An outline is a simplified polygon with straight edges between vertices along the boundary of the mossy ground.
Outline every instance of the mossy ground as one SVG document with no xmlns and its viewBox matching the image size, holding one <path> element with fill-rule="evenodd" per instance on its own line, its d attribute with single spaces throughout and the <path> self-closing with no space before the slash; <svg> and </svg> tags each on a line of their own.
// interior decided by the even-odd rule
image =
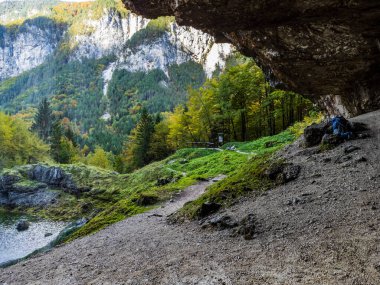
<svg viewBox="0 0 380 285">
<path fill-rule="evenodd" d="M 228 177 L 210 186 L 207 192 L 194 201 L 187 204 L 174 216 L 174 220 L 193 219 L 199 218 L 199 212 L 202 204 L 206 202 L 214 202 L 222 204 L 225 207 L 230 205 L 239 197 L 254 192 L 258 195 L 275 184 L 264 174 L 273 162 L 271 158 L 272 154 L 292 142 L 296 139 L 296 135 L 289 131 L 285 131 L 277 135 L 269 137 L 265 137 L 252 142 L 236 143 L 229 143 L 223 146 L 224 149 L 233 146 L 239 151 L 247 153 L 246 157 L 246 161 L 235 165 L 235 169 L 229 173 Z M 236 153 L 232 151 L 222 152 L 225 153 Z"/>
<path fill-rule="evenodd" d="M 229 143 L 220 149 L 187 148 L 179 150 L 173 155 L 162 161 L 152 163 L 130 174 L 119 174 L 115 172 L 81 164 L 59 165 L 66 173 L 70 173 L 78 186 L 87 188 L 90 190 L 77 196 L 61 191 L 57 204 L 44 208 L 28 208 L 27 213 L 55 220 L 72 220 L 82 217 L 87 217 L 89 222 L 69 237 L 70 240 L 93 233 L 111 224 L 151 209 L 171 197 L 175 193 L 201 180 L 212 178 L 222 174 L 227 175 L 225 179 L 209 187 L 205 194 L 196 200 L 187 204 L 177 215 L 178 219 L 191 218 L 197 218 L 200 206 L 207 201 L 214 201 L 226 206 L 230 205 L 239 196 L 254 192 L 260 193 L 273 185 L 271 181 L 263 174 L 271 162 L 271 155 L 297 138 L 297 132 L 288 130 L 277 135 L 263 138 L 250 142 Z M 27 166 L 23 166 L 8 171 L 12 173 L 20 173 L 25 176 Z M 235 150 L 227 150 L 233 145 Z M 23 209 L 16 209 L 16 211 L 26 211 Z"/>
</svg>

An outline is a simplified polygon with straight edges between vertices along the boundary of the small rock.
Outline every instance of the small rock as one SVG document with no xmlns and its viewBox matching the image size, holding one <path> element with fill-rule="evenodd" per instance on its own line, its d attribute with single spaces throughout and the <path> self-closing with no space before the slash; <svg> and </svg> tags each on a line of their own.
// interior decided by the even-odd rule
<svg viewBox="0 0 380 285">
<path fill-rule="evenodd" d="M 343 139 L 335 135 L 331 134 L 325 134 L 322 138 L 321 142 L 322 142 L 323 145 L 334 146 L 336 146 L 343 142 Z"/>
<path fill-rule="evenodd" d="M 351 145 L 348 146 L 344 148 L 344 153 L 347 154 L 348 154 L 360 149 L 359 147 Z"/>
<path fill-rule="evenodd" d="M 255 227 L 256 229 L 255 222 L 255 218 L 253 214 L 249 214 L 238 224 L 240 225 L 237 231 L 238 234 L 243 235 L 244 239 L 248 240 L 252 239 L 255 232 Z"/>
<path fill-rule="evenodd" d="M 291 205 L 293 206 L 301 203 L 302 201 L 300 198 L 296 197 L 291 199 L 290 199 L 287 201 L 287 205 L 291 206 Z"/>
<path fill-rule="evenodd" d="M 326 163 L 331 162 L 333 160 L 329 157 L 325 158 L 324 157 L 323 162 Z"/>
<path fill-rule="evenodd" d="M 352 156 L 350 155 L 343 155 L 345 156 L 338 157 L 335 161 L 335 163 L 341 163 L 346 162 L 352 159 Z"/>
<path fill-rule="evenodd" d="M 221 215 L 223 216 L 218 216 L 210 220 L 210 225 L 215 226 L 220 230 L 228 229 L 229 228 L 233 228 L 237 226 L 238 224 L 231 216 L 227 215 Z"/>
<path fill-rule="evenodd" d="M 283 172 L 285 180 L 285 182 L 288 182 L 294 180 L 299 176 L 301 169 L 302 168 L 298 165 L 289 164 L 284 167 Z"/>
<path fill-rule="evenodd" d="M 159 186 L 163 186 L 168 184 L 172 182 L 172 178 L 167 177 L 165 178 L 161 178 L 157 179 L 156 185 Z"/>
<path fill-rule="evenodd" d="M 16 227 L 17 231 L 25 231 L 29 229 L 30 225 L 30 223 L 29 222 L 25 220 L 20 220 L 22 221 L 19 221 Z"/>
<path fill-rule="evenodd" d="M 269 141 L 265 143 L 265 148 L 270 148 L 276 145 L 276 142 L 272 141 Z"/>
<path fill-rule="evenodd" d="M 212 202 L 207 202 L 202 204 L 198 214 L 199 218 L 203 218 L 218 211 L 221 207 L 222 205 L 218 203 Z"/>
<path fill-rule="evenodd" d="M 90 211 L 91 210 L 93 206 L 92 203 L 85 203 L 81 205 L 81 207 L 82 213 L 86 213 Z"/>
<path fill-rule="evenodd" d="M 43 236 L 47 237 L 52 236 L 52 233 L 45 233 L 45 235 Z"/>
<path fill-rule="evenodd" d="M 355 160 L 355 162 L 366 162 L 367 160 L 365 157 L 361 156 L 362 157 L 357 157 Z"/>
<path fill-rule="evenodd" d="M 296 179 L 299 176 L 301 168 L 299 165 L 289 164 L 291 163 L 286 163 L 284 164 L 271 166 L 265 173 L 271 180 L 274 180 L 280 184 L 283 184 L 291 181 Z"/>
</svg>

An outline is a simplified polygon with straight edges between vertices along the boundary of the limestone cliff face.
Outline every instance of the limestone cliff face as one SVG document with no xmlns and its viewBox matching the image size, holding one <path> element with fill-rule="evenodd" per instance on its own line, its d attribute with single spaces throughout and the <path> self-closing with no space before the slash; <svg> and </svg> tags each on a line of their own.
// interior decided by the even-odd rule
<svg viewBox="0 0 380 285">
<path fill-rule="evenodd" d="M 192 60 L 203 65 L 206 73 L 210 77 L 216 69 L 224 67 L 226 58 L 231 55 L 233 50 L 231 44 L 216 44 L 214 37 L 190 27 L 181 27 L 174 23 L 170 24 L 170 29 L 159 38 L 139 44 L 136 48 L 132 50 L 126 47 L 127 42 L 140 30 L 145 29 L 150 20 L 132 13 L 124 17 L 119 12 L 112 10 L 104 10 L 102 18 L 95 20 L 89 20 L 84 23 L 84 31 L 77 35 L 72 35 L 67 26 L 59 25 L 47 18 L 42 17 L 32 20 L 28 20 L 19 27 L 7 28 L 0 25 L 0 81 L 18 75 L 35 67 L 45 62 L 49 56 L 56 52 L 62 43 L 69 42 L 72 49 L 68 58 L 72 61 L 80 60 L 84 58 L 97 59 L 110 55 L 115 55 L 116 61 L 106 71 L 105 81 L 106 85 L 115 69 L 122 68 L 132 71 L 148 71 L 154 69 L 160 69 L 166 72 L 169 66 L 173 64 L 180 64 Z"/>
<path fill-rule="evenodd" d="M 59 44 L 66 29 L 66 27 L 55 23 L 51 20 L 44 18 L 37 18 L 32 20 L 28 20 L 18 27 L 8 27 L 0 26 L 0 81 L 10 77 L 16 76 L 41 64 L 55 51 Z"/>
<path fill-rule="evenodd" d="M 180 27 L 176 23 L 172 23 L 169 30 L 157 38 L 145 42 L 132 49 L 125 49 L 118 60 L 118 66 L 131 72 L 142 71 L 146 72 L 155 69 L 160 69 L 167 72 L 169 66 L 176 64 L 181 64 L 191 60 L 203 65 L 206 74 L 209 78 L 218 69 L 223 69 L 227 58 L 232 54 L 234 48 L 229 44 L 220 44 L 216 43 L 214 37 L 190 27 Z"/>
<path fill-rule="evenodd" d="M 117 11 L 111 10 L 105 10 L 102 17 L 98 20 L 88 20 L 85 27 L 91 31 L 85 34 L 77 35 L 71 40 L 75 46 L 74 51 L 72 55 L 72 59 L 91 58 L 95 58 L 97 59 L 112 54 L 117 54 L 121 52 L 125 43 L 138 31 L 145 28 L 149 21 L 149 20 L 130 12 L 126 17 L 122 17 Z"/>
<path fill-rule="evenodd" d="M 272 78 L 274 83 L 282 82 L 286 87 L 308 96 L 331 113 L 336 112 L 346 115 L 355 115 L 380 108 L 380 73 L 379 69 L 380 59 L 380 30 L 377 23 L 380 22 L 380 2 L 376 0 L 343 1 L 337 0 L 308 1 L 304 0 L 286 0 L 282 1 L 270 0 L 154 0 L 150 1 L 136 0 L 124 0 L 127 7 L 149 19 L 164 15 L 174 15 L 179 24 L 195 27 L 214 35 L 220 41 L 232 43 L 245 54 L 256 58 L 267 71 L 268 76 Z"/>
</svg>

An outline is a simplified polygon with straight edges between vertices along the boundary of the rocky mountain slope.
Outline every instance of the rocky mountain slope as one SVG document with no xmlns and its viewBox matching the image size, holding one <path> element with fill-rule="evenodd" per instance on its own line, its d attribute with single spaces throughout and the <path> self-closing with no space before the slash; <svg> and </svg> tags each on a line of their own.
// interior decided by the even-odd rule
<svg viewBox="0 0 380 285">
<path fill-rule="evenodd" d="M 35 109 L 43 97 L 48 97 L 56 114 L 67 121 L 80 136 L 86 134 L 84 140 L 79 141 L 82 147 L 86 145 L 93 149 L 98 144 L 108 151 L 120 153 L 124 141 L 137 122 L 140 108 L 147 108 L 150 113 L 155 114 L 172 110 L 178 105 L 186 101 L 188 87 L 197 88 L 203 84 L 206 78 L 218 73 L 223 69 L 234 50 L 230 44 L 217 44 L 214 37 L 190 27 L 179 27 L 172 18 L 164 18 L 149 20 L 117 7 L 99 6 L 102 1 L 73 4 L 62 4 L 53 10 L 51 15 L 26 20 L 22 24 L 0 25 L 0 110 L 13 114 L 22 113 L 25 118 L 32 120 Z"/>
<path fill-rule="evenodd" d="M 240 1 L 199 0 L 195 1 L 179 0 L 157 0 L 153 1 L 135 0 L 123 0 L 127 7 L 140 14 L 149 17 L 174 15 L 179 24 L 190 25 L 215 35 L 220 41 L 231 42 L 247 55 L 256 57 L 268 71 L 268 76 L 277 78 L 272 83 L 277 84 L 281 81 L 294 91 L 307 95 L 329 112 L 336 112 L 346 115 L 356 115 L 380 108 L 379 93 L 380 72 L 378 68 L 380 59 L 379 40 L 380 31 L 375 23 L 380 22 L 380 2 L 375 0 L 344 1 L 334 0 L 314 1 L 290 0 L 278 2 L 274 0 Z"/>
<path fill-rule="evenodd" d="M 47 18 L 38 18 L 34 19 L 28 20 L 18 27 L 10 27 L 0 26 L 0 82 L 5 79 L 16 76 L 37 66 L 45 62 L 49 56 L 53 54 L 58 48 L 64 35 L 66 29 L 65 25 L 59 24 Z"/>
<path fill-rule="evenodd" d="M 211 76 L 218 64 L 222 69 L 225 61 L 232 51 L 231 45 L 217 44 L 212 36 L 188 27 L 180 27 L 173 22 L 170 26 L 170 30 L 161 36 L 161 41 L 140 46 L 138 51 L 132 51 L 124 47 L 136 32 L 146 28 L 149 20 L 131 13 L 123 16 L 116 10 L 104 10 L 103 15 L 100 19 L 92 20 L 86 20 L 82 32 L 78 34 L 69 34 L 67 25 L 59 24 L 48 18 L 40 17 L 26 21 L 19 26 L 0 26 L 0 81 L 18 75 L 35 67 L 45 62 L 49 56 L 60 51 L 58 49 L 67 39 L 72 47 L 70 60 L 80 60 L 84 58 L 97 59 L 110 55 L 116 55 L 118 61 L 125 68 L 133 71 L 138 70 L 167 69 L 167 65 L 178 64 L 192 60 L 203 65 L 207 74 Z"/>
<path fill-rule="evenodd" d="M 241 199 L 234 205 L 199 222 L 189 222 L 182 224 L 169 224 L 166 218 L 187 201 L 196 198 L 211 183 L 205 182 L 189 188 L 181 195 L 161 208 L 125 220 L 95 234 L 54 249 L 50 252 L 30 259 L 14 266 L 0 270 L 0 283 L 9 284 L 47 283 L 56 284 L 266 284 L 295 284 L 368 285 L 377 284 L 380 277 L 379 227 L 380 223 L 378 212 L 380 208 L 379 175 L 380 111 L 353 118 L 354 121 L 366 123 L 370 127 L 371 137 L 349 141 L 331 150 L 320 152 L 318 148 L 303 149 L 297 141 L 278 154 L 289 162 L 302 167 L 298 179 L 272 189 L 260 195 L 255 194 Z M 245 239 L 240 235 L 249 232 Z"/>
</svg>

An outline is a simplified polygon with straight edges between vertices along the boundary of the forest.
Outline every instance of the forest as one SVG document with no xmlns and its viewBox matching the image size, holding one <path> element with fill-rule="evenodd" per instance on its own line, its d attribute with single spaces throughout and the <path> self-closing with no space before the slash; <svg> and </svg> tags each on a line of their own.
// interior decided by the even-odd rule
<svg viewBox="0 0 380 285">
<path fill-rule="evenodd" d="M 113 119 L 109 122 L 100 120 L 94 127 L 91 139 L 69 119 L 69 112 L 79 112 L 86 108 L 74 108 L 81 103 L 70 102 L 63 104 L 70 97 L 63 95 L 42 99 L 32 120 L 30 128 L 18 118 L 24 115 L 19 113 L 16 117 L 3 115 L 4 121 L 1 134 L 11 142 L 12 132 L 29 138 L 20 147 L 25 148 L 25 153 L 17 157 L 12 154 L 13 148 L 3 145 L 2 156 L 10 158 L 6 164 L 19 164 L 38 158 L 49 152 L 51 159 L 59 163 L 75 163 L 79 162 L 125 173 L 138 169 L 154 161 L 162 160 L 181 148 L 196 146 L 217 148 L 226 143 L 235 143 L 249 141 L 265 136 L 270 136 L 280 133 L 296 122 L 302 121 L 306 115 L 316 116 L 317 111 L 310 101 L 295 93 L 273 88 L 266 79 L 261 69 L 251 60 L 237 54 L 225 70 L 219 75 L 207 80 L 197 89 L 191 82 L 201 82 L 205 80 L 202 73 L 194 62 L 172 67 L 168 73 L 173 85 L 178 84 L 177 90 L 188 86 L 187 91 L 176 97 L 176 93 L 159 83 L 168 79 L 163 72 L 155 71 L 148 73 L 131 73 L 121 70 L 116 72 L 109 86 L 109 103 Z M 87 120 L 84 112 L 79 120 L 83 119 L 82 126 L 87 123 L 92 124 L 90 115 Z M 23 131 L 14 131 L 18 128 Z"/>
<path fill-rule="evenodd" d="M 4 165 L 20 164 L 34 161 L 39 153 L 59 163 L 75 163 L 80 162 L 126 173 L 142 167 L 153 161 L 164 159 L 179 149 L 192 146 L 217 148 L 226 143 L 243 142 L 277 134 L 309 115 L 315 115 L 317 111 L 310 101 L 295 93 L 274 88 L 265 78 L 264 73 L 253 60 L 236 53 L 226 59 L 227 63 L 225 70 L 215 72 L 213 77 L 207 79 L 202 65 L 193 61 L 168 66 L 167 71 L 156 69 L 145 72 L 133 72 L 123 69 L 115 69 L 106 91 L 103 75 L 104 70 L 117 59 L 115 53 L 96 59 L 92 58 L 72 59 L 72 53 L 75 48 L 72 41 L 74 37 L 86 32 L 86 18 L 99 19 L 105 8 L 112 9 L 125 16 L 128 12 L 120 1 L 109 0 L 81 3 L 52 3 L 48 17 L 35 17 L 20 23 L 8 23 L 14 33 L 21 32 L 28 23 L 33 23 L 44 27 L 54 25 L 68 26 L 68 34 L 56 52 L 51 55 L 45 63 L 18 76 L 0 82 L 0 106 L 8 123 L 3 132 L 3 137 L 10 137 L 8 129 L 21 128 L 20 134 L 28 137 L 30 141 L 38 141 L 44 151 L 37 151 L 25 144 L 26 153 L 17 157 L 12 153 L 14 149 L 3 146 L 3 156 L 8 158 Z M 133 50 L 142 45 L 148 45 L 165 34 L 174 20 L 172 17 L 162 17 L 149 22 L 146 28 L 137 31 L 125 44 L 124 50 Z"/>
</svg>

